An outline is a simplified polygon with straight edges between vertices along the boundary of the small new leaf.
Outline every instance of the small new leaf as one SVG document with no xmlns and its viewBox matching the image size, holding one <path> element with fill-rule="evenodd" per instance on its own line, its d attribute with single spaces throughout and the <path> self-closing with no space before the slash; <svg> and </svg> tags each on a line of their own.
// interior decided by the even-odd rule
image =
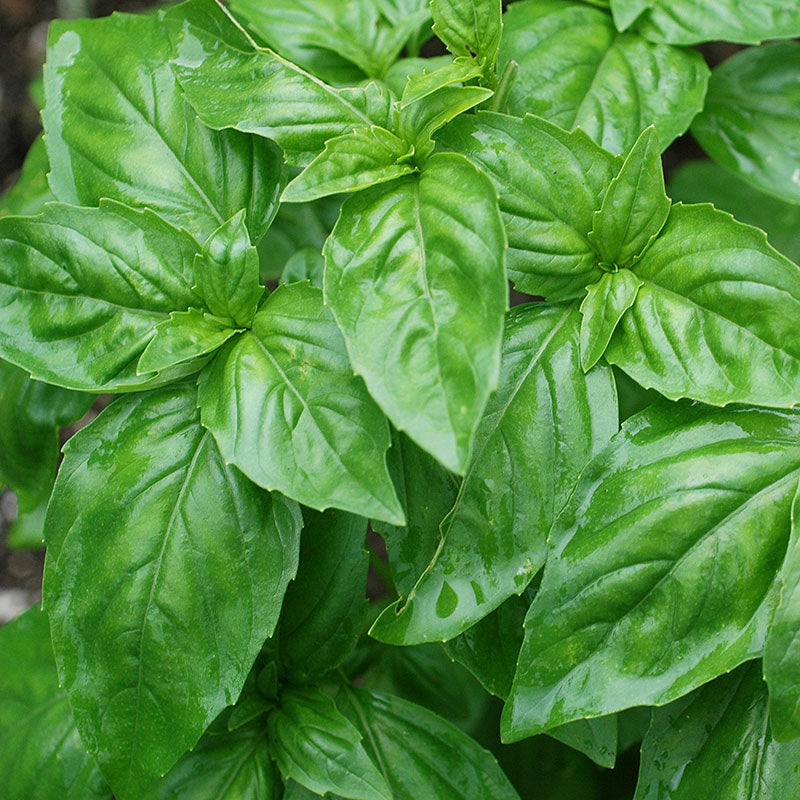
<svg viewBox="0 0 800 800">
<path fill-rule="evenodd" d="M 492 80 L 499 49 L 502 30 L 502 0 L 431 0 L 431 9 L 434 22 L 433 31 L 453 55 L 472 58 L 478 62 L 486 79 Z"/>
<path fill-rule="evenodd" d="M 631 267 L 663 228 L 669 215 L 671 203 L 665 192 L 661 153 L 655 128 L 651 126 L 643 132 L 628 155 L 619 173 L 610 184 L 600 210 L 594 215 L 592 231 L 588 234 L 603 262 L 621 267 Z"/>
<path fill-rule="evenodd" d="M 232 320 L 237 326 L 248 327 L 251 323 L 265 289 L 259 280 L 259 259 L 257 249 L 251 245 L 245 221 L 245 213 L 243 209 L 217 229 L 206 241 L 201 252 L 194 259 L 195 288 L 204 299 L 208 308 L 213 315 Z"/>
<path fill-rule="evenodd" d="M 581 361 L 584 371 L 590 370 L 602 356 L 606 349 L 613 333 L 622 316 L 633 304 L 642 282 L 629 269 L 622 269 L 613 273 L 605 273 L 600 281 L 590 286 L 580 308 L 582 316 L 580 336 Z"/>
</svg>

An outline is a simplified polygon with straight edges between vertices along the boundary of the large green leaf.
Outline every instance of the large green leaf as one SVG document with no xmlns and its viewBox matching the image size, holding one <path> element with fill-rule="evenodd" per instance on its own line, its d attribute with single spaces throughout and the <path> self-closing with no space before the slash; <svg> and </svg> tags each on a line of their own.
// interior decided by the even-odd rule
<svg viewBox="0 0 800 800">
<path fill-rule="evenodd" d="M 381 769 L 391 790 L 390 796 L 396 800 L 418 800 L 422 798 L 436 798 L 440 800 L 474 800 L 478 798 L 491 798 L 495 800 L 520 800 L 518 795 L 500 769 L 495 758 L 466 734 L 426 708 L 394 696 L 343 686 L 337 697 L 338 705 L 364 736 L 364 746 Z"/>
<path fill-rule="evenodd" d="M 345 203 L 336 226 L 325 247 L 325 297 L 344 335 L 354 370 L 363 377 L 369 390 L 391 421 L 452 471 L 463 473 L 469 460 L 474 433 L 489 396 L 497 384 L 502 326 L 508 293 L 504 265 L 505 236 L 494 189 L 489 180 L 459 154 L 443 153 L 430 157 L 419 176 L 411 176 L 356 194 Z"/>
<path fill-rule="evenodd" d="M 255 318 L 251 329 L 226 345 L 212 365 L 201 375 L 199 397 L 203 424 L 212 431 L 224 457 L 262 487 L 277 490 L 315 509 L 335 507 L 401 524 L 404 518 L 386 468 L 385 455 L 390 443 L 388 424 L 359 378 L 353 375 L 342 337 L 328 309 L 323 304 L 322 291 L 304 282 L 279 287 L 264 303 Z"/>
<path fill-rule="evenodd" d="M 501 0 L 431 0 L 431 10 L 434 22 L 433 31 L 455 56 L 474 57 L 482 66 L 488 80 L 494 79 L 494 66 L 497 59 L 503 26 Z"/>
<path fill-rule="evenodd" d="M 50 615 L 56 662 L 82 737 L 120 799 L 139 798 L 149 782 L 169 769 L 188 748 L 193 747 L 209 723 L 238 696 L 259 649 L 276 625 L 286 585 L 296 571 L 301 520 L 296 504 L 261 490 L 224 462 L 210 434 L 200 426 L 194 386 L 185 385 L 119 399 L 69 442 L 48 511 L 44 601 Z"/>
<path fill-rule="evenodd" d="M 34 142 L 25 158 L 20 174 L 15 183 L 7 192 L 0 197 L 0 217 L 7 215 L 32 215 L 40 212 L 43 208 L 45 203 L 55 200 L 48 183 L 47 176 L 49 169 L 49 163 L 43 139 L 40 135 Z"/>
<path fill-rule="evenodd" d="M 283 796 L 283 785 L 277 770 L 269 755 L 266 731 L 263 722 L 255 722 L 229 732 L 227 724 L 230 714 L 224 712 L 207 731 L 193 750 L 185 754 L 170 771 L 148 789 L 139 800 L 280 800 Z"/>
<path fill-rule="evenodd" d="M 268 142 L 235 132 L 214 132 L 202 125 L 184 99 L 168 61 L 172 52 L 169 40 L 158 16 L 113 15 L 104 19 L 57 22 L 51 26 L 45 82 L 47 102 L 43 115 L 46 144 L 51 166 L 50 182 L 57 199 L 78 205 L 97 205 L 100 198 L 111 198 L 135 206 L 147 206 L 171 222 L 185 228 L 201 241 L 242 208 L 247 209 L 247 220 L 254 241 L 263 235 L 276 210 L 283 177 L 279 150 Z"/>
<path fill-rule="evenodd" d="M 800 490 L 798 490 L 792 508 L 792 533 L 787 555 L 778 577 L 779 585 L 779 603 L 769 629 L 764 652 L 764 676 L 769 687 L 769 711 L 772 736 L 779 741 L 787 741 L 800 736 L 800 544 Z"/>
<path fill-rule="evenodd" d="M 27 369 L 36 378 L 79 390 L 94 391 L 124 390 L 176 376 L 136 375 L 136 362 L 153 335 L 154 328 L 173 310 L 204 305 L 193 289 L 192 261 L 197 246 L 192 238 L 149 211 L 139 211 L 105 200 L 98 210 L 50 203 L 39 217 L 8 217 L 0 220 L 0 356 Z"/>
<path fill-rule="evenodd" d="M 270 50 L 258 47 L 234 22 L 222 6 L 211 0 L 190 0 L 169 11 L 165 16 L 174 47 L 173 68 L 187 98 L 203 122 L 215 129 L 232 128 L 272 138 L 281 146 L 289 163 L 306 165 L 321 151 L 328 139 L 351 132 L 354 127 L 377 125 L 387 128 L 390 98 L 373 83 L 365 87 L 335 89 Z"/>
<path fill-rule="evenodd" d="M 278 630 L 278 638 L 281 662 L 296 682 L 311 682 L 340 665 L 353 649 L 358 637 L 364 630 L 369 604 L 366 598 L 366 587 L 369 556 L 365 546 L 367 522 L 364 518 L 339 511 L 318 512 L 305 511 L 306 520 L 301 541 L 300 565 L 296 579 L 288 586 Z"/>
<path fill-rule="evenodd" d="M 800 402 L 800 340 L 796 335 L 800 309 L 800 269 L 770 247 L 763 232 L 737 223 L 727 214 L 708 205 L 678 206 L 674 206 L 664 230 L 633 269 L 636 277 L 643 282 L 632 307 L 623 315 L 604 354 L 607 360 L 621 367 L 642 386 L 654 388 L 671 399 L 688 397 L 712 404 L 747 403 L 777 407 L 791 407 Z"/>
<path fill-rule="evenodd" d="M 330 793 L 354 800 L 395 800 L 386 780 L 368 755 L 361 740 L 365 735 L 337 710 L 333 700 L 319 689 L 310 687 L 301 689 L 285 689 L 281 696 L 281 706 L 268 717 L 270 752 L 285 779 L 291 778 L 307 788 L 320 794 Z"/>
<path fill-rule="evenodd" d="M 545 561 L 549 527 L 569 495 L 583 466 L 606 444 L 618 428 L 616 393 L 611 370 L 604 366 L 585 375 L 580 367 L 579 337 L 580 315 L 576 306 L 525 305 L 512 310 L 506 319 L 499 388 L 491 399 L 476 435 L 474 453 L 453 508 L 441 524 L 442 540 L 434 556 L 407 597 L 386 609 L 370 631 L 375 638 L 398 645 L 454 638 L 498 606 L 510 596 L 521 593 Z"/>
<path fill-rule="evenodd" d="M 698 203 L 711 202 L 718 208 L 732 213 L 738 221 L 758 227 L 767 232 L 771 244 L 777 249 L 796 263 L 800 261 L 800 237 L 796 234 L 800 227 L 800 206 L 779 200 L 756 189 L 726 169 L 712 162 L 695 160 L 683 163 L 680 167 L 671 173 L 668 185 L 668 193 L 676 201 L 687 203 Z"/>
<path fill-rule="evenodd" d="M 662 709 L 654 709 L 651 727 L 643 740 L 638 785 L 634 800 L 695 800 L 702 797 L 712 797 L 727 800 L 786 800 L 800 794 L 800 741 L 782 744 L 774 740 L 769 729 L 766 688 L 760 676 L 759 661 L 748 664 Z"/>
<path fill-rule="evenodd" d="M 112 795 L 79 736 L 65 695 L 59 687 L 54 661 L 47 616 L 38 609 L 32 609 L 0 629 L 0 780 L 6 800 L 106 800 Z"/>
<path fill-rule="evenodd" d="M 608 446 L 586 469 L 551 534 L 552 549 L 540 588 L 525 622 L 526 634 L 512 693 L 503 715 L 503 736 L 514 740 L 578 718 L 599 716 L 633 706 L 668 703 L 760 652 L 775 601 L 774 580 L 789 541 L 790 510 L 800 472 L 800 414 L 743 408 L 731 410 L 659 402 L 627 422 Z"/>
<path fill-rule="evenodd" d="M 334 0 L 235 0 L 231 4 L 232 10 L 246 18 L 255 32 L 270 46 L 292 61 L 323 77 L 330 75 L 332 79 L 348 77 L 344 65 L 339 64 L 336 55 L 358 67 L 362 76 L 381 78 L 396 58 L 409 38 L 429 16 L 425 9 L 419 7 L 393 20 L 382 14 L 375 0 L 352 0 L 346 3 Z"/>
<path fill-rule="evenodd" d="M 692 127 L 692 133 L 713 159 L 759 189 L 789 202 L 800 203 L 800 174 L 796 171 L 800 157 L 800 88 L 797 77 L 800 67 L 800 42 L 784 42 L 743 51 L 727 60 L 713 72 L 705 108 Z"/>
<path fill-rule="evenodd" d="M 519 115 L 529 112 L 539 115 L 566 129 L 580 127 L 607 150 L 622 154 L 631 148 L 640 132 L 650 125 L 655 125 L 662 148 L 666 148 L 676 137 L 684 133 L 702 107 L 710 72 L 701 55 L 690 50 L 653 43 L 634 33 L 618 33 L 610 14 L 581 3 L 558 0 L 524 0 L 510 6 L 506 15 L 500 54 L 502 60 L 514 59 L 520 64 L 520 74 L 509 95 L 509 112 Z"/>
<path fill-rule="evenodd" d="M 635 22 L 637 30 L 653 41 L 687 45 L 708 41 L 724 41 L 755 44 L 767 39 L 800 37 L 800 9 L 795 3 L 782 0 L 715 0 L 711 3 L 704 0 L 609 0 L 618 27 L 623 31 Z"/>
<path fill-rule="evenodd" d="M 4 361 L 0 361 L 0 486 L 9 485 L 17 495 L 20 512 L 24 514 L 34 510 L 49 497 L 58 462 L 59 440 L 58 429 L 82 417 L 88 410 L 94 399 L 92 395 L 74 392 L 33 380 L 26 372 Z"/>
<path fill-rule="evenodd" d="M 582 296 L 587 285 L 599 279 L 601 273 L 596 264 L 597 256 L 589 239 L 594 213 L 600 209 L 607 189 L 622 163 L 595 144 L 582 130 L 568 133 L 542 119 L 528 115 L 522 119 L 490 112 L 480 112 L 475 115 L 460 118 L 447 127 L 438 137 L 445 145 L 465 155 L 491 178 L 497 188 L 501 210 L 508 238 L 507 262 L 509 275 L 518 290 L 533 295 L 544 296 L 555 302 Z"/>
</svg>

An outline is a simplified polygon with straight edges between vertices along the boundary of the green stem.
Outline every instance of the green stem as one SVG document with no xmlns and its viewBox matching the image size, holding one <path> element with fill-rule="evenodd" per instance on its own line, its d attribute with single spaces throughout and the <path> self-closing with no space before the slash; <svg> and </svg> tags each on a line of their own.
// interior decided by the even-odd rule
<svg viewBox="0 0 800 800">
<path fill-rule="evenodd" d="M 519 73 L 519 64 L 515 61 L 511 60 L 506 65 L 497 85 L 494 95 L 489 99 L 488 110 L 499 112 L 504 111 L 506 107 L 510 91 Z"/>
</svg>

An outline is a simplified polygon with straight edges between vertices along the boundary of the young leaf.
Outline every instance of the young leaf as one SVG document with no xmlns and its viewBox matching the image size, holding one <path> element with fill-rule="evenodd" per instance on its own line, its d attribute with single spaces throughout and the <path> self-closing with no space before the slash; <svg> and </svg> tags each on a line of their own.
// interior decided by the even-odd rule
<svg viewBox="0 0 800 800">
<path fill-rule="evenodd" d="M 551 531 L 552 548 L 542 582 L 525 622 L 526 635 L 511 696 L 502 717 L 503 738 L 515 740 L 579 718 L 600 716 L 633 706 L 668 703 L 759 653 L 775 602 L 774 575 L 783 560 L 789 538 L 791 506 L 800 473 L 800 414 L 744 408 L 729 410 L 661 402 L 629 420 L 602 453 L 584 470 L 573 495 Z"/>
<path fill-rule="evenodd" d="M 365 547 L 367 520 L 338 510 L 323 513 L 305 512 L 306 522 L 301 540 L 300 565 L 296 579 L 290 584 L 284 601 L 278 632 L 281 662 L 297 683 L 313 682 L 341 664 L 354 648 L 357 638 L 363 631 L 369 604 L 366 598 L 366 586 L 369 557 Z"/>
<path fill-rule="evenodd" d="M 200 378 L 199 397 L 203 424 L 214 434 L 223 456 L 261 486 L 281 492 L 315 509 L 336 507 L 356 513 L 402 523 L 402 512 L 386 469 L 385 454 L 390 442 L 387 422 L 361 382 L 352 372 L 342 337 L 330 312 L 323 305 L 322 292 L 306 283 L 281 286 L 264 303 L 254 319 L 251 330 L 230 342 Z"/>
<path fill-rule="evenodd" d="M 245 327 L 250 326 L 264 291 L 260 282 L 258 253 L 255 247 L 251 246 L 245 222 L 245 211 L 240 211 L 211 235 L 194 261 L 195 288 L 203 298 L 212 314 L 224 318 L 229 318 L 237 325 Z"/>
<path fill-rule="evenodd" d="M 614 273 L 605 273 L 600 281 L 591 285 L 580 307 L 582 315 L 580 337 L 581 362 L 584 371 L 590 370 L 602 357 L 617 326 L 624 313 L 633 305 L 642 282 L 629 269 L 622 269 Z"/>
<path fill-rule="evenodd" d="M 796 79 L 800 66 L 800 42 L 783 42 L 740 52 L 713 71 L 705 108 L 692 125 L 692 133 L 714 160 L 757 188 L 786 201 L 800 203 L 800 178 L 796 169 L 800 158 L 800 90 Z"/>
<path fill-rule="evenodd" d="M 0 486 L 9 485 L 16 494 L 21 514 L 29 513 L 47 501 L 55 477 L 59 453 L 58 429 L 79 419 L 88 411 L 94 399 L 92 395 L 70 391 L 34 380 L 24 371 L 4 361 L 0 361 Z"/>
<path fill-rule="evenodd" d="M 800 628 L 800 546 L 798 542 L 800 535 L 800 490 L 797 491 L 792 508 L 791 515 L 792 534 L 785 560 L 778 576 L 779 590 L 779 603 L 769 629 L 765 645 L 763 666 L 764 676 L 769 688 L 769 712 L 772 735 L 778 741 L 787 741 L 800 736 L 800 639 L 798 632 Z"/>
<path fill-rule="evenodd" d="M 767 692 L 760 675 L 759 662 L 753 661 L 703 687 L 692 694 L 665 707 L 654 709 L 651 726 L 643 741 L 635 800 L 695 800 L 701 797 L 717 797 L 729 800 L 783 800 L 797 795 L 800 789 L 797 765 L 800 760 L 800 740 L 781 745 L 770 733 L 767 706 Z"/>
<path fill-rule="evenodd" d="M 628 155 L 619 173 L 610 184 L 600 209 L 594 216 L 592 229 L 588 236 L 597 249 L 599 256 L 606 264 L 629 267 L 637 261 L 663 228 L 669 216 L 671 203 L 665 192 L 663 169 L 656 130 L 651 126 L 642 133 Z"/>
<path fill-rule="evenodd" d="M 585 376 L 581 370 L 578 337 L 580 316 L 576 307 L 525 305 L 510 312 L 506 319 L 499 388 L 491 399 L 476 435 L 474 453 L 454 506 L 440 526 L 442 540 L 432 560 L 405 600 L 386 608 L 369 633 L 375 638 L 393 644 L 411 644 L 433 640 L 445 641 L 463 632 L 514 594 L 521 593 L 545 561 L 548 529 L 569 495 L 582 468 L 618 430 L 616 394 L 611 371 L 603 367 Z M 509 481 L 506 476 L 527 476 L 523 482 Z"/>
<path fill-rule="evenodd" d="M 175 57 L 172 66 L 188 100 L 204 123 L 214 129 L 233 128 L 274 139 L 283 150 L 288 162 L 294 165 L 308 165 L 322 150 L 327 140 L 351 132 L 354 128 L 374 125 L 388 127 L 390 98 L 373 83 L 363 87 L 335 89 L 273 52 L 256 46 L 234 22 L 223 7 L 212 0 L 189 0 L 167 12 L 164 18 L 173 41 Z"/>
<path fill-rule="evenodd" d="M 43 139 L 40 135 L 32 145 L 26 156 L 20 174 L 15 183 L 7 192 L 0 197 L 0 217 L 8 215 L 17 215 L 24 216 L 36 214 L 43 210 L 45 203 L 56 200 L 50 189 L 47 177 L 49 170 L 49 163 Z"/>
<path fill-rule="evenodd" d="M 283 793 L 282 780 L 269 755 L 266 732 L 262 721 L 229 731 L 225 722 L 230 715 L 225 711 L 203 736 L 193 750 L 185 754 L 171 770 L 144 793 L 140 800 L 241 800 L 248 798 L 263 800 L 281 800 Z"/>
<path fill-rule="evenodd" d="M 283 202 L 307 202 L 340 192 L 352 192 L 408 174 L 417 170 L 413 160 L 414 150 L 409 144 L 384 128 L 373 126 L 358 129 L 327 141 L 323 152 L 298 176 L 287 186 L 281 198 Z"/>
<path fill-rule="evenodd" d="M 652 387 L 671 399 L 689 397 L 710 404 L 749 403 L 774 407 L 791 407 L 800 402 L 800 341 L 796 335 L 796 321 L 800 312 L 800 269 L 772 249 L 761 231 L 739 224 L 728 215 L 709 206 L 674 206 L 663 232 L 634 267 L 636 276 L 642 283 L 632 307 L 625 313 L 611 338 L 604 358 L 620 367 L 644 387 Z"/>
<path fill-rule="evenodd" d="M 302 689 L 285 689 L 281 696 L 281 706 L 268 717 L 270 752 L 285 779 L 291 778 L 307 788 L 320 794 L 331 793 L 354 800 L 395 800 L 386 781 L 366 752 L 362 743 L 362 735 L 354 725 L 338 711 L 333 701 L 319 689 L 310 687 Z"/>
<path fill-rule="evenodd" d="M 520 800 L 518 796 L 492 755 L 477 744 L 473 739 L 450 723 L 423 707 L 394 696 L 344 686 L 336 698 L 340 708 L 364 736 L 364 745 L 373 760 L 380 765 L 391 791 L 389 796 L 397 800 L 418 800 L 422 798 L 436 798 L 440 800 L 473 800 L 477 798 L 491 798 L 495 800 Z"/>
<path fill-rule="evenodd" d="M 697 113 L 702 109 L 710 72 L 702 56 L 694 51 L 650 42 L 635 33 L 618 33 L 611 16 L 604 10 L 592 8 L 583 3 L 560 0 L 522 0 L 511 5 L 504 17 L 504 30 L 500 53 L 501 64 L 512 59 L 519 64 L 520 73 L 509 94 L 508 106 L 510 113 L 520 116 L 527 112 L 539 115 L 569 131 L 579 127 L 606 149 L 616 154 L 628 152 L 646 125 L 655 125 L 663 149 L 686 131 Z"/>
<path fill-rule="evenodd" d="M 47 616 L 36 607 L 0 629 L 0 772 L 5 800 L 31 800 L 35 798 L 58 798 L 62 800 L 109 800 L 111 794 L 79 736 L 65 695 L 59 687 L 54 661 Z"/>
<path fill-rule="evenodd" d="M 595 211 L 599 210 L 608 187 L 619 170 L 620 162 L 593 142 L 581 131 L 568 133 L 541 119 L 528 115 L 521 119 L 490 112 L 479 112 L 475 115 L 459 118 L 437 137 L 447 147 L 465 155 L 492 179 L 499 194 L 499 202 L 508 238 L 508 272 L 518 291 L 546 297 L 554 303 L 583 296 L 587 285 L 600 279 L 601 271 L 596 265 L 597 255 L 588 237 Z"/>
<path fill-rule="evenodd" d="M 136 363 L 153 335 L 154 328 L 174 310 L 203 305 L 193 288 L 192 262 L 197 245 L 190 235 L 169 225 L 150 211 L 139 211 L 105 200 L 99 209 L 81 208 L 49 203 L 40 217 L 12 217 L 0 219 L 0 355 L 30 371 L 34 378 L 80 390 L 101 392 L 139 388 L 158 380 L 166 382 L 181 374 L 181 369 L 157 378 L 137 375 Z"/>
<path fill-rule="evenodd" d="M 234 335 L 244 329 L 233 329 L 227 322 L 197 309 L 192 308 L 184 312 L 172 312 L 168 318 L 156 326 L 154 335 L 139 360 L 136 373 L 143 375 L 159 371 L 213 352 L 219 348 Z"/>
<path fill-rule="evenodd" d="M 433 31 L 453 55 L 474 58 L 480 63 L 488 80 L 494 77 L 494 68 L 497 58 L 503 25 L 502 20 L 502 0 L 431 0 L 430 4 L 434 22 Z"/>
<path fill-rule="evenodd" d="M 186 385 L 128 397 L 111 404 L 94 422 L 69 441 L 48 511 L 44 601 L 50 616 L 57 665 L 81 735 L 120 799 L 136 798 L 195 744 L 211 721 L 238 696 L 259 649 L 276 625 L 285 588 L 297 568 L 301 516 L 296 504 L 260 490 L 224 462 L 210 434 L 200 426 L 195 387 Z"/>
<path fill-rule="evenodd" d="M 235 132 L 216 133 L 203 126 L 185 101 L 168 62 L 171 54 L 170 42 L 158 17 L 117 14 L 102 19 L 56 22 L 51 25 L 45 80 L 47 103 L 42 115 L 51 167 L 50 182 L 57 199 L 73 204 L 95 206 L 101 198 L 112 198 L 132 206 L 150 208 L 175 225 L 186 228 L 200 243 L 235 212 L 245 207 L 252 240 L 260 239 L 274 216 L 283 178 L 280 150 L 268 142 Z"/>
<path fill-rule="evenodd" d="M 638 30 L 651 41 L 690 45 L 708 41 L 724 41 L 755 45 L 766 39 L 789 38 L 800 36 L 800 8 L 793 3 L 782 0 L 749 0 L 745 4 L 739 0 L 714 0 L 713 4 L 688 0 L 609 0 L 617 27 L 623 31 L 635 23 Z"/>
<path fill-rule="evenodd" d="M 391 421 L 452 471 L 463 472 L 468 462 L 474 433 L 487 401 L 497 382 L 503 315 L 508 302 L 504 263 L 505 236 L 492 183 L 460 155 L 444 153 L 431 156 L 419 176 L 412 176 L 356 194 L 346 202 L 336 226 L 325 247 L 325 297 L 343 333 L 353 367 Z"/>
</svg>

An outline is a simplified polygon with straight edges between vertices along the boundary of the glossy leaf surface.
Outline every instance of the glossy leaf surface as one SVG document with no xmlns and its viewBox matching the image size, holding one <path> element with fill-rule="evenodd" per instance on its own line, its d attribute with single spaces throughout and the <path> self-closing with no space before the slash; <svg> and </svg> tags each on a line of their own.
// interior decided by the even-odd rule
<svg viewBox="0 0 800 800">
<path fill-rule="evenodd" d="M 395 800 L 386 781 L 366 752 L 361 732 L 337 710 L 333 700 L 317 688 L 286 689 L 281 696 L 281 706 L 268 717 L 270 752 L 285 779 L 290 777 L 307 788 L 320 794 L 330 793 L 354 800 Z"/>
<path fill-rule="evenodd" d="M 33 608 L 0 629 L 0 778 L 7 800 L 48 800 L 55 797 L 64 800 L 107 800 L 112 796 L 94 761 L 88 754 L 78 734 L 66 696 L 59 687 L 54 661 L 47 616 L 39 609 Z"/>
<path fill-rule="evenodd" d="M 739 224 L 727 214 L 702 206 L 674 206 L 664 230 L 633 269 L 637 278 L 643 282 L 634 303 L 615 330 L 605 354 L 606 360 L 621 367 L 643 387 L 652 387 L 671 399 L 690 397 L 710 404 L 749 403 L 777 407 L 791 407 L 800 402 L 800 342 L 794 334 L 800 314 L 800 268 L 770 248 L 762 231 Z"/>
<path fill-rule="evenodd" d="M 214 0 L 191 0 L 172 9 L 166 16 L 174 48 L 173 68 L 188 100 L 204 123 L 214 129 L 233 128 L 273 139 L 281 146 L 290 164 L 306 165 L 321 151 L 328 139 L 351 132 L 354 127 L 388 124 L 389 98 L 374 83 L 364 87 L 335 89 L 270 50 L 258 47 Z"/>
<path fill-rule="evenodd" d="M 224 463 L 211 436 L 199 423 L 194 386 L 185 385 L 121 399 L 107 408 L 97 420 L 69 441 L 50 505 L 45 530 L 48 544 L 44 594 L 50 618 L 57 666 L 85 744 L 96 757 L 119 800 L 140 797 L 145 788 L 196 743 L 209 723 L 237 697 L 258 651 L 276 624 L 286 585 L 296 571 L 301 520 L 297 506 L 278 495 L 267 494 Z"/>
<path fill-rule="evenodd" d="M 525 622 L 526 634 L 512 693 L 504 711 L 502 728 L 505 739 L 517 739 L 578 718 L 600 716 L 632 706 L 667 703 L 757 654 L 763 646 L 766 625 L 774 607 L 773 576 L 783 560 L 789 538 L 791 506 L 800 473 L 800 417 L 795 413 L 750 409 L 722 410 L 687 404 L 658 403 L 633 418 L 586 469 L 551 534 L 552 549 L 540 588 Z"/>
<path fill-rule="evenodd" d="M 751 0 L 745 4 L 737 0 L 716 0 L 711 4 L 698 0 L 609 0 L 618 27 L 623 30 L 635 23 L 636 29 L 653 41 L 681 44 L 694 44 L 706 41 L 723 41 L 756 44 L 765 39 L 790 38 L 800 35 L 800 8 L 783 0 Z"/>
<path fill-rule="evenodd" d="M 509 95 L 509 112 L 520 116 L 527 112 L 537 114 L 566 129 L 581 128 L 606 149 L 615 153 L 627 153 L 646 126 L 655 125 L 663 149 L 688 129 L 694 117 L 702 108 L 709 76 L 708 68 L 700 54 L 688 50 L 650 42 L 635 33 L 618 33 L 610 14 L 582 3 L 559 0 L 523 0 L 510 6 L 504 17 L 504 31 L 500 54 L 502 61 L 513 59 L 520 64 L 520 74 Z"/>
<path fill-rule="evenodd" d="M 774 741 L 769 728 L 766 688 L 760 676 L 759 661 L 747 664 L 666 707 L 654 709 L 651 726 L 643 742 L 641 765 L 635 800 L 694 800 L 707 795 L 711 786 L 716 795 L 727 800 L 782 800 L 800 791 L 800 777 L 797 766 L 800 755 L 800 740 L 782 744 Z"/>
<path fill-rule="evenodd" d="M 104 19 L 57 22 L 51 27 L 45 80 L 47 103 L 43 116 L 46 143 L 51 166 L 50 182 L 57 199 L 77 205 L 96 206 L 101 198 L 111 198 L 136 207 L 146 206 L 177 226 L 185 228 L 201 242 L 241 208 L 247 209 L 247 221 L 254 240 L 260 239 L 274 215 L 283 177 L 279 150 L 268 142 L 235 132 L 214 132 L 202 125 L 185 101 L 168 62 L 171 54 L 169 40 L 158 16 L 113 15 Z"/>
<path fill-rule="evenodd" d="M 751 48 L 735 55 L 718 67 L 712 75 L 705 108 L 692 127 L 693 134 L 716 162 L 729 169 L 757 188 L 788 202 L 800 203 L 800 177 L 797 172 L 797 164 L 800 159 L 800 90 L 796 77 L 800 68 L 800 42 L 784 42 L 758 48 Z"/>
<path fill-rule="evenodd" d="M 491 75 L 497 58 L 502 30 L 502 0 L 431 0 L 431 9 L 433 17 L 433 31 L 455 56 L 473 57 L 485 66 L 487 76 Z"/>
<path fill-rule="evenodd" d="M 11 217 L 0 220 L 0 355 L 28 370 L 36 378 L 79 390 L 94 391 L 122 390 L 151 383 L 154 376 L 137 376 L 136 363 L 153 335 L 154 328 L 173 310 L 203 305 L 193 288 L 192 261 L 197 245 L 187 233 L 175 229 L 149 211 L 138 211 L 106 201 L 100 209 L 78 208 L 51 203 L 40 216 L 29 218 Z"/>
<path fill-rule="evenodd" d="M 403 516 L 385 466 L 385 454 L 390 442 L 387 422 L 358 377 L 353 375 L 341 335 L 330 312 L 323 306 L 322 291 L 304 283 L 281 286 L 267 299 L 253 321 L 252 329 L 229 343 L 200 379 L 199 401 L 203 424 L 214 434 L 223 456 L 259 485 L 279 491 L 313 508 L 337 507 L 367 516 L 402 523 Z"/>
<path fill-rule="evenodd" d="M 494 189 L 489 180 L 460 155 L 444 153 L 431 156 L 419 176 L 411 176 L 355 195 L 346 202 L 336 226 L 325 247 L 325 297 L 344 336 L 355 373 L 362 375 L 370 392 L 392 422 L 454 472 L 464 472 L 469 459 L 474 433 L 487 401 L 497 382 L 503 315 L 508 303 L 504 264 L 505 236 Z"/>
<path fill-rule="evenodd" d="M 441 524 L 442 540 L 434 556 L 405 601 L 386 609 L 370 631 L 375 638 L 398 645 L 453 638 L 490 612 L 510 596 L 522 592 L 545 561 L 549 526 L 569 495 L 582 468 L 605 444 L 618 429 L 616 393 L 610 369 L 600 368 L 586 376 L 580 368 L 579 339 L 580 314 L 575 306 L 525 305 L 510 312 L 506 319 L 499 388 L 491 399 L 476 436 L 474 453 L 453 508 Z"/>
<path fill-rule="evenodd" d="M 438 138 L 449 147 L 464 154 L 493 180 L 499 195 L 500 207 L 508 238 L 507 264 L 509 276 L 519 291 L 558 302 L 582 296 L 586 286 L 600 278 L 596 254 L 588 236 L 595 212 L 600 209 L 605 193 L 621 164 L 580 131 L 568 133 L 541 119 L 531 116 L 521 119 L 489 112 L 480 112 L 476 115 L 457 119 Z"/>
<path fill-rule="evenodd" d="M 469 800 L 486 797 L 495 800 L 520 800 L 518 795 L 500 769 L 495 758 L 466 734 L 427 709 L 394 696 L 346 687 L 338 695 L 337 702 L 342 710 L 364 735 L 364 745 L 372 758 L 381 768 L 395 800 L 414 800 L 425 797 L 435 797 L 442 800 Z"/>
</svg>

